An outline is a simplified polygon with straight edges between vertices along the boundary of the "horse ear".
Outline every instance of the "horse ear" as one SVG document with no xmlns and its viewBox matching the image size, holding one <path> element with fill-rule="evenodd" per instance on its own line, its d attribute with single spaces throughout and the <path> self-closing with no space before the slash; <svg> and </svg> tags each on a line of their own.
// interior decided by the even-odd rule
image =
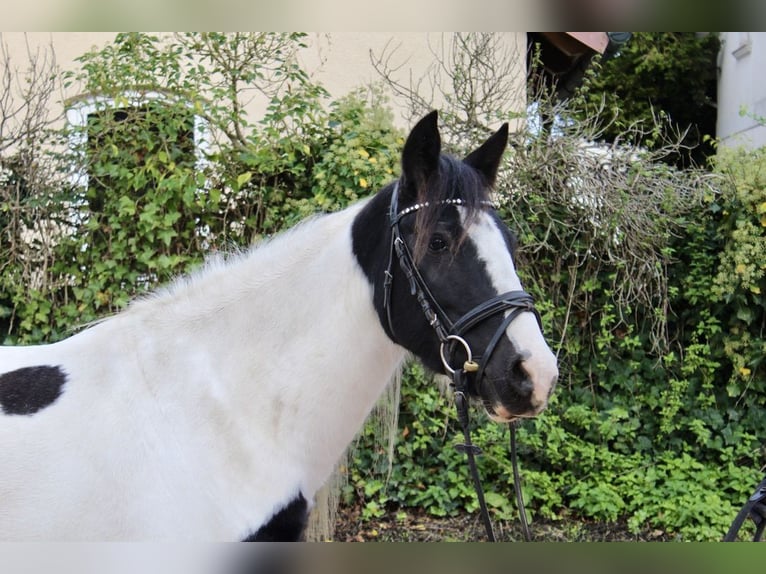
<svg viewBox="0 0 766 574">
<path fill-rule="evenodd" d="M 478 170 L 483 175 L 490 186 L 494 184 L 501 159 L 507 145 L 509 129 L 508 123 L 504 123 L 501 128 L 486 140 L 482 145 L 467 156 L 464 160 L 465 163 Z"/>
<path fill-rule="evenodd" d="M 441 149 L 441 140 L 438 128 L 438 111 L 432 111 L 418 122 L 411 131 L 404 146 L 402 157 L 403 188 L 400 192 L 403 198 L 413 201 L 418 200 L 418 191 L 424 188 L 427 181 L 438 168 Z"/>
</svg>

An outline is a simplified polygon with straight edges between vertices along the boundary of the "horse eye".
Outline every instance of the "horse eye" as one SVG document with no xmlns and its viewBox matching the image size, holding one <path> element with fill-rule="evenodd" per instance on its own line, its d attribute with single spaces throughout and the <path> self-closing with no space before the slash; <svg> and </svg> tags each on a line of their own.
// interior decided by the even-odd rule
<svg viewBox="0 0 766 574">
<path fill-rule="evenodd" d="M 429 250 L 433 252 L 439 252 L 445 250 L 448 246 L 447 241 L 440 235 L 434 235 L 431 239 L 429 243 Z"/>
</svg>

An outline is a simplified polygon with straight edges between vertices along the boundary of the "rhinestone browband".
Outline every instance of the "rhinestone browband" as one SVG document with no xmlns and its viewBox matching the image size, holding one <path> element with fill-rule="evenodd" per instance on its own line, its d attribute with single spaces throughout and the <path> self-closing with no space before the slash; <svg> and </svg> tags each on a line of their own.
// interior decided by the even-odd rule
<svg viewBox="0 0 766 574">
<path fill-rule="evenodd" d="M 423 208 L 430 207 L 431 202 L 424 202 L 422 203 L 417 203 L 400 211 L 397 215 L 397 220 L 408 214 Z M 464 205 L 466 202 L 458 197 L 453 199 L 446 199 L 438 202 L 438 205 Z M 493 208 L 495 207 L 494 203 L 490 201 L 482 201 L 481 204 Z"/>
</svg>

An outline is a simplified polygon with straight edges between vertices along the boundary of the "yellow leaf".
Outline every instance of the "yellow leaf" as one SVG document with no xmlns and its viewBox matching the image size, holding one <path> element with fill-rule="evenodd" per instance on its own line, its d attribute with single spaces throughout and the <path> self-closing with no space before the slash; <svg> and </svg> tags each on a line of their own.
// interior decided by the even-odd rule
<svg viewBox="0 0 766 574">
<path fill-rule="evenodd" d="M 736 273 L 741 275 L 745 273 L 746 269 L 746 265 L 742 263 L 740 263 L 736 266 L 735 271 Z"/>
<path fill-rule="evenodd" d="M 751 369 L 750 369 L 746 367 L 740 367 L 739 371 L 742 376 L 744 377 L 748 377 L 751 373 Z"/>
<path fill-rule="evenodd" d="M 364 178 L 360 178 L 359 180 L 359 184 L 362 188 L 366 188 L 368 187 L 368 183 L 366 179 Z"/>
</svg>

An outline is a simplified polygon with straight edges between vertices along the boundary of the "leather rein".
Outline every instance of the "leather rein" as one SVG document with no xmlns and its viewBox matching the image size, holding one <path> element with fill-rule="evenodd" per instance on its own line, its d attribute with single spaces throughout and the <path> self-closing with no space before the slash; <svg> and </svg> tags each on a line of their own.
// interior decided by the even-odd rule
<svg viewBox="0 0 766 574">
<path fill-rule="evenodd" d="M 431 206 L 429 202 L 417 203 L 400 211 L 398 207 L 398 194 L 399 186 L 397 182 L 393 190 L 389 210 L 389 220 L 392 234 L 388 262 L 384 282 L 384 306 L 391 335 L 396 337 L 391 312 L 391 292 L 394 278 L 393 265 L 395 256 L 409 283 L 410 293 L 416 298 L 426 318 L 440 340 L 440 355 L 446 372 L 452 378 L 456 407 L 465 442 L 455 447 L 466 454 L 481 512 L 482 519 L 489 541 L 496 541 L 484 496 L 475 460 L 476 455 L 481 454 L 481 450 L 473 444 L 470 437 L 467 388 L 468 377 L 473 375 L 475 381 L 480 381 L 487 363 L 509 325 L 523 312 L 533 312 L 542 330 L 541 318 L 535 308 L 533 297 L 523 290 L 510 291 L 491 298 L 470 310 L 456 321 L 451 320 L 437 302 L 417 266 L 410 250 L 402 236 L 399 224 L 402 219 L 419 210 Z M 482 355 L 475 355 L 464 337 L 465 333 L 486 319 L 507 312 L 505 316 Z M 516 437 L 516 421 L 510 423 L 510 453 L 514 477 L 514 487 L 524 536 L 527 541 L 532 540 L 523 500 L 517 460 Z M 461 346 L 467 357 L 462 366 L 453 366 L 454 355 Z M 441 201 L 434 205 L 464 205 L 460 198 Z"/>
<path fill-rule="evenodd" d="M 746 519 L 751 518 L 755 525 L 755 532 L 752 539 L 753 542 L 757 542 L 762 539 L 766 525 L 766 477 L 759 484 L 754 492 L 738 513 L 723 540 L 725 542 L 733 542 L 737 540 L 737 536 Z"/>
</svg>

